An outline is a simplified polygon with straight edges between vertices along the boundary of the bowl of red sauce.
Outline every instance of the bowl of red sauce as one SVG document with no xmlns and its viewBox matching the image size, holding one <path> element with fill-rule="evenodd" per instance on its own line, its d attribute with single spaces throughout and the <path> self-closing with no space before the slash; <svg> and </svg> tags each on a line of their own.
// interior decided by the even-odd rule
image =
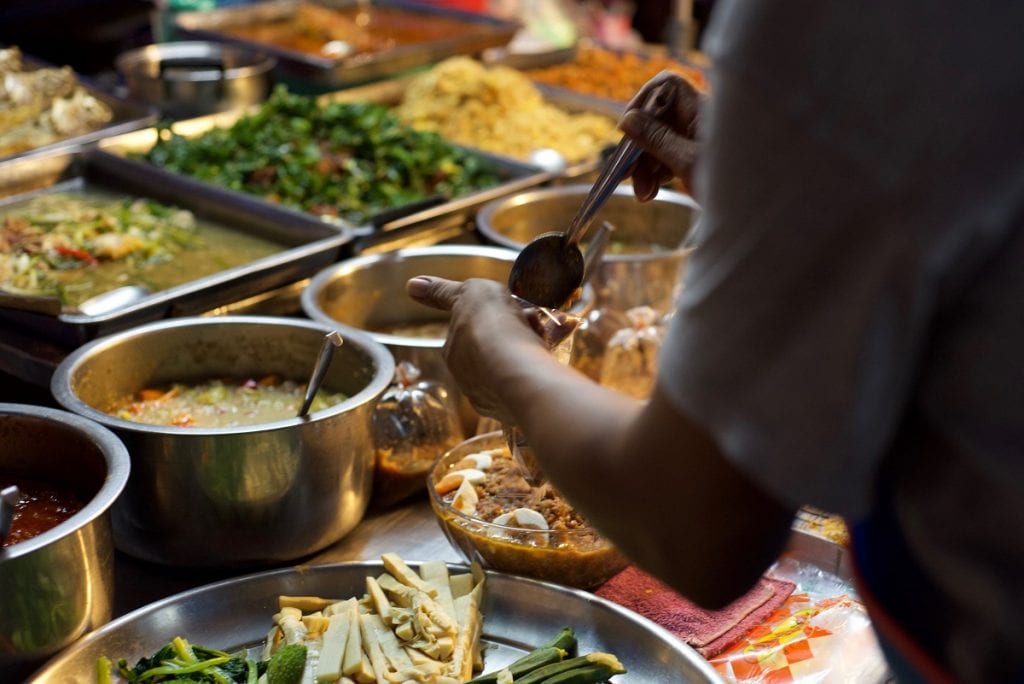
<svg viewBox="0 0 1024 684">
<path fill-rule="evenodd" d="M 111 531 L 110 510 L 124 489 L 129 473 L 129 455 L 124 445 L 112 432 L 98 424 L 65 411 L 36 406 L 0 403 L 0 490 L 14 484 L 21 490 L 11 529 L 0 550 L 0 680 L 15 681 L 51 655 L 110 619 L 112 610 L 114 549 Z"/>
</svg>

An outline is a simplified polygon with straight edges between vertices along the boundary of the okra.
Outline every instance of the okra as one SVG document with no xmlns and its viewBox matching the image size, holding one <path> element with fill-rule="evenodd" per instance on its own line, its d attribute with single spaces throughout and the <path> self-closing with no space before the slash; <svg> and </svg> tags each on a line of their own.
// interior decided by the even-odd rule
<svg viewBox="0 0 1024 684">
<path fill-rule="evenodd" d="M 520 677 L 541 667 L 560 662 L 566 657 L 566 650 L 554 646 L 544 646 L 531 651 L 506 667 L 517 681 Z M 466 684 L 496 684 L 499 671 L 481 675 Z"/>
<path fill-rule="evenodd" d="M 565 659 L 560 662 L 544 666 L 534 670 L 522 677 L 515 680 L 515 684 L 547 684 L 549 678 L 581 668 L 593 666 L 599 667 L 604 674 L 603 678 L 607 679 L 616 674 L 624 673 L 625 669 L 615 656 L 608 653 L 596 652 L 577 657 Z M 587 681 L 603 681 L 600 679 Z"/>
<path fill-rule="evenodd" d="M 609 672 L 609 668 L 605 665 L 585 665 L 552 676 L 544 680 L 544 684 L 594 684 L 607 681 L 614 674 L 622 674 L 624 670 L 612 673 Z"/>
<path fill-rule="evenodd" d="M 566 626 L 557 635 L 548 642 L 542 645 L 542 647 L 555 647 L 563 649 L 567 653 L 569 657 L 575 657 L 578 655 L 577 650 L 577 640 L 573 628 Z"/>
</svg>

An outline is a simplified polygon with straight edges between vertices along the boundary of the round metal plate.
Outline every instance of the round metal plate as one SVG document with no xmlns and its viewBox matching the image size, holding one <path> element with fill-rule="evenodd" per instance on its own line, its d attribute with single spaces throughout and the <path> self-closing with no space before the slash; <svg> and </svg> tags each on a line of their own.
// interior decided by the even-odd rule
<svg viewBox="0 0 1024 684">
<path fill-rule="evenodd" d="M 164 599 L 128 614 L 91 633 L 55 657 L 33 676 L 30 682 L 95 683 L 95 663 L 100 656 L 133 662 L 150 655 L 179 634 L 194 643 L 231 651 L 260 644 L 270 628 L 280 594 L 345 598 L 365 594 L 365 576 L 383 573 L 381 562 L 359 562 L 292 568 L 259 573 L 208 585 Z M 616 684 L 645 684 L 722 681 L 712 667 L 692 649 L 653 622 L 587 592 L 489 571 L 482 610 L 485 671 L 496 670 L 554 636 L 561 627 L 569 625 L 576 631 L 580 652 L 602 651 L 615 653 L 629 671 L 613 679 Z M 465 567 L 451 566 L 454 572 L 466 571 Z"/>
</svg>

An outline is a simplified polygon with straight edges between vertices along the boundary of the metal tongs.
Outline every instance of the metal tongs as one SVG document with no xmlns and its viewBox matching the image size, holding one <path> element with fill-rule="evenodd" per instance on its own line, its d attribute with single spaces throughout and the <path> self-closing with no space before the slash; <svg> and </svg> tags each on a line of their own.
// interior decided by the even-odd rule
<svg viewBox="0 0 1024 684">
<path fill-rule="evenodd" d="M 565 232 L 549 232 L 539 235 L 522 249 L 512 267 L 509 278 L 509 289 L 513 294 L 539 306 L 551 308 L 561 307 L 582 284 L 584 273 L 584 259 L 578 245 L 597 214 L 622 180 L 633 168 L 643 151 L 637 143 L 624 136 L 613 151 L 598 178 L 594 183 Z M 639 109 L 656 117 L 662 117 L 673 104 L 675 93 L 672 83 L 666 81 L 650 92 Z"/>
</svg>

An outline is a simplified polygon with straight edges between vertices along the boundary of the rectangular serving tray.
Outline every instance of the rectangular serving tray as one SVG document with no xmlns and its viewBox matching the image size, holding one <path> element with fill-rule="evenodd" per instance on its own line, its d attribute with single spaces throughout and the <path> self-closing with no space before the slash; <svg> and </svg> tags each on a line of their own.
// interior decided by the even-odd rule
<svg viewBox="0 0 1024 684">
<path fill-rule="evenodd" d="M 534 166 L 505 157 L 469 148 L 464 148 L 489 161 L 495 168 L 500 181 L 497 185 L 448 200 L 433 198 L 373 216 L 362 226 L 348 226 L 354 234 L 353 251 L 357 253 L 387 251 L 404 247 L 431 244 L 460 236 L 467 232 L 477 209 L 492 200 L 540 185 L 550 180 L 554 175 Z M 99 149 L 123 158 L 123 163 L 139 169 L 139 173 L 154 174 L 170 177 L 190 188 L 200 188 L 224 196 L 241 196 L 258 205 L 299 214 L 313 219 L 341 223 L 338 219 L 321 219 L 297 210 L 285 208 L 256 196 L 222 188 L 186 176 L 160 169 L 144 161 L 126 158 L 128 154 L 148 151 L 155 143 L 159 134 L 155 126 L 99 141 Z M 215 127 L 228 127 L 248 112 L 259 109 L 255 107 L 247 110 L 236 110 L 175 122 L 173 126 L 175 132 L 186 137 L 195 137 Z M 398 81 L 387 81 L 382 83 L 320 96 L 319 101 L 390 103 L 386 96 L 398 87 Z M 4 182 L 0 173 L 0 185 Z"/>
<path fill-rule="evenodd" d="M 519 28 L 519 23 L 487 15 L 399 0 L 372 0 L 372 6 L 406 11 L 411 14 L 457 20 L 465 23 L 470 30 L 438 40 L 429 41 L 366 54 L 354 54 L 345 58 L 332 59 L 233 36 L 225 32 L 227 28 L 287 19 L 295 14 L 300 0 L 272 0 L 239 6 L 227 7 L 205 12 L 184 12 L 175 17 L 175 32 L 180 38 L 210 40 L 240 45 L 272 55 L 277 58 L 276 73 L 294 85 L 319 88 L 321 92 L 381 79 L 459 54 L 477 54 L 487 49 L 507 45 Z M 312 3 L 339 9 L 353 8 L 358 4 L 356 0 L 320 0 Z"/>
<path fill-rule="evenodd" d="M 199 217 L 233 230 L 268 239 L 283 246 L 281 252 L 153 293 L 135 303 L 102 315 L 88 315 L 63 308 L 55 312 L 46 298 L 4 294 L 0 300 L 0 326 L 28 335 L 43 337 L 70 349 L 98 336 L 171 316 L 196 315 L 307 278 L 350 253 L 353 234 L 351 227 L 323 222 L 308 214 L 283 208 L 239 193 L 230 193 L 95 149 L 41 158 L 21 159 L 22 168 L 8 167 L 6 181 L 17 175 L 20 188 L 35 186 L 32 190 L 13 194 L 4 190 L 4 174 L 0 173 L 0 210 L 39 194 L 84 187 L 151 199 L 190 210 Z M 30 167 L 36 167 L 40 174 L 33 181 Z"/>
<path fill-rule="evenodd" d="M 120 134 L 150 126 L 157 120 L 158 115 L 155 109 L 129 98 L 118 97 L 96 86 L 89 79 L 76 74 L 76 78 L 81 87 L 94 97 L 106 104 L 112 110 L 112 120 L 105 125 L 92 131 L 75 136 L 68 137 L 54 142 L 10 155 L 0 157 L 0 166 L 12 161 L 35 156 L 48 155 L 63 151 L 71 151 L 95 142 L 103 138 Z M 29 70 L 53 66 L 27 55 L 22 54 L 22 62 Z"/>
</svg>

